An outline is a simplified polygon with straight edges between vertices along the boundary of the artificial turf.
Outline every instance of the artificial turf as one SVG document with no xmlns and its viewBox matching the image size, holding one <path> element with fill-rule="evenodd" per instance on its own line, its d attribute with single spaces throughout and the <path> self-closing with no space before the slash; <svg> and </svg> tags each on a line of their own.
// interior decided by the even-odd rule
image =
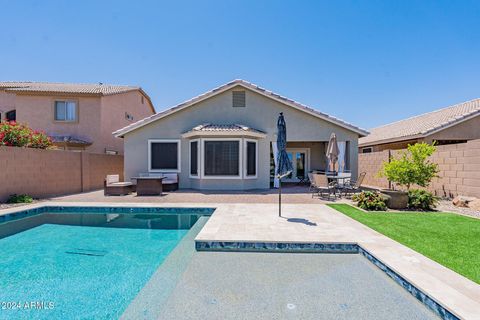
<svg viewBox="0 0 480 320">
<path fill-rule="evenodd" d="M 401 243 L 479 284 L 480 282 L 480 220 L 452 213 L 426 212 L 365 212 L 347 204 L 329 204 L 329 206 L 381 233 Z"/>
</svg>

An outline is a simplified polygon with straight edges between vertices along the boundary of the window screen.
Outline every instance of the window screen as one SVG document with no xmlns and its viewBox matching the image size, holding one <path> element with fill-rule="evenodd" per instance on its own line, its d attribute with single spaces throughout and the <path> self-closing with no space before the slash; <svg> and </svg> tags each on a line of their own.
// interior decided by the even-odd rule
<svg viewBox="0 0 480 320">
<path fill-rule="evenodd" d="M 204 158 L 205 172 L 206 176 L 239 176 L 239 141 L 205 141 L 205 154 Z"/>
<path fill-rule="evenodd" d="M 198 143 L 197 141 L 194 141 L 190 142 L 190 174 L 193 176 L 197 176 L 198 174 Z"/>
<path fill-rule="evenodd" d="M 246 100 L 245 91 L 233 91 L 232 94 L 232 103 L 233 107 L 245 107 L 246 105 Z"/>
<path fill-rule="evenodd" d="M 256 142 L 249 142 L 248 140 L 247 145 L 247 159 L 246 163 L 247 169 L 246 167 L 247 176 L 255 176 L 256 174 Z"/>
<path fill-rule="evenodd" d="M 151 142 L 151 169 L 156 170 L 178 170 L 178 142 Z"/>
</svg>

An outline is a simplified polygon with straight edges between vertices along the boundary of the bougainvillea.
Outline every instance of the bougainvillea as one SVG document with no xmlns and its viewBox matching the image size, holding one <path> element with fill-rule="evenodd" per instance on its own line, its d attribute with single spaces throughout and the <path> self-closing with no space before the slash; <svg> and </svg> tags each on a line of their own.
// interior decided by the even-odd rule
<svg viewBox="0 0 480 320">
<path fill-rule="evenodd" d="M 33 130 L 26 125 L 17 123 L 14 120 L 9 122 L 0 122 L 0 146 L 9 146 L 24 147 L 45 149 L 50 147 L 52 143 L 51 139 L 45 133 L 38 131 Z"/>
</svg>

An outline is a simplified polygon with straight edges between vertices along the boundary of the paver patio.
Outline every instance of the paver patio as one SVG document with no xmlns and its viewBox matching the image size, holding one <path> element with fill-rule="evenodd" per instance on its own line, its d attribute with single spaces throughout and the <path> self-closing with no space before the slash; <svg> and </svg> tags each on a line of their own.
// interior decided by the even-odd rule
<svg viewBox="0 0 480 320">
<path fill-rule="evenodd" d="M 95 192 L 91 193 L 58 198 L 57 201 L 50 201 L 18 208 L 2 210 L 0 214 L 43 205 L 80 206 L 109 206 L 146 207 L 158 206 L 167 207 L 215 207 L 216 210 L 195 240 L 206 241 L 241 241 L 264 242 L 296 242 L 300 243 L 319 242 L 340 242 L 357 243 L 374 256 L 461 319 L 478 319 L 480 307 L 480 286 L 447 268 L 344 215 L 314 199 L 317 203 L 285 203 L 283 207 L 283 217 L 278 217 L 278 205 L 271 203 L 261 203 L 260 199 L 266 202 L 276 202 L 276 194 L 258 195 L 252 199 L 249 194 L 242 195 L 232 194 L 227 197 L 228 201 L 248 199 L 243 203 L 216 203 L 211 200 L 224 196 L 216 194 L 200 197 L 202 203 L 160 202 L 155 203 L 151 201 L 162 197 L 103 197 L 103 193 Z M 295 201 L 303 199 L 311 199 L 310 195 L 292 194 L 291 198 L 299 197 Z M 175 193 L 175 197 L 181 197 L 192 193 Z M 97 197 L 102 200 L 96 203 L 91 200 Z M 75 202 L 68 201 L 72 199 L 80 199 Z M 135 198 L 136 202 L 126 202 Z"/>
<path fill-rule="evenodd" d="M 278 190 L 274 189 L 264 190 L 238 191 L 203 191 L 184 189 L 171 192 L 166 192 L 161 196 L 138 196 L 134 194 L 123 196 L 104 196 L 103 190 L 82 193 L 52 198 L 53 201 L 96 202 L 113 202 L 117 203 L 122 202 L 155 203 L 278 203 Z M 312 199 L 312 195 L 308 191 L 308 187 L 303 185 L 291 185 L 283 187 L 282 200 L 285 203 L 311 203 L 313 204 L 324 203 L 327 201 L 316 196 Z M 338 199 L 334 202 L 349 202 L 345 199 Z"/>
</svg>

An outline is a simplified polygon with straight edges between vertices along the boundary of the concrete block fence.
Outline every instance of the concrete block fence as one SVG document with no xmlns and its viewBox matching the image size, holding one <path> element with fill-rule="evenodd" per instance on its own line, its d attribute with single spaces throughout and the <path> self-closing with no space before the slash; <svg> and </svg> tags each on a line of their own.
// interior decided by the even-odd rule
<svg viewBox="0 0 480 320">
<path fill-rule="evenodd" d="M 0 201 L 5 201 L 12 194 L 27 194 L 40 198 L 88 191 L 102 188 L 104 179 L 107 174 L 120 174 L 123 180 L 123 156 L 117 155 L 96 154 L 83 152 L 52 150 L 45 150 L 11 147 L 0 147 Z"/>
<path fill-rule="evenodd" d="M 465 143 L 437 146 L 437 151 L 432 155 L 431 160 L 439 165 L 439 177 L 434 179 L 428 189 L 438 196 L 451 198 L 459 195 L 480 197 L 480 139 Z M 359 172 L 367 172 L 364 184 L 368 186 L 380 188 L 388 188 L 388 181 L 384 178 L 378 178 L 377 173 L 381 168 L 381 164 L 389 159 L 389 154 L 394 157 L 404 150 L 383 150 L 385 151 L 371 153 L 359 154 Z"/>
</svg>

